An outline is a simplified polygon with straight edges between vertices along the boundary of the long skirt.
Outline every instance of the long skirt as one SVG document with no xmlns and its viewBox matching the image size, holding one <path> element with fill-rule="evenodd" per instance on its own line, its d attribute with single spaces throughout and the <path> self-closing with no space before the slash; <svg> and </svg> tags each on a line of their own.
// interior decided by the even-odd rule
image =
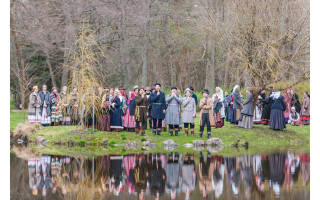
<svg viewBox="0 0 320 200">
<path fill-rule="evenodd" d="M 133 114 L 131 117 L 130 113 L 130 109 L 127 109 L 125 114 L 124 117 L 123 123 L 123 127 L 128 128 L 135 128 L 136 123 L 135 121 L 135 117 Z"/>
<path fill-rule="evenodd" d="M 269 124 L 270 118 L 271 108 L 272 104 L 270 103 L 266 103 L 263 107 L 262 115 L 261 118 L 262 124 L 267 125 Z"/>
<path fill-rule="evenodd" d="M 231 123 L 233 124 L 237 124 L 238 122 L 236 118 L 237 118 L 236 111 L 236 109 L 233 109 L 233 108 L 229 110 L 230 120 Z"/>
<path fill-rule="evenodd" d="M 284 116 L 283 111 L 279 109 L 273 109 L 271 110 L 270 119 L 270 129 L 279 130 L 286 128 L 286 124 Z"/>
<path fill-rule="evenodd" d="M 44 108 L 42 113 L 41 120 L 41 125 L 46 126 L 50 125 L 51 124 L 51 120 L 50 116 L 48 116 L 46 111 Z"/>
<path fill-rule="evenodd" d="M 29 114 L 28 117 L 28 122 L 31 123 L 41 123 L 41 122 L 40 107 L 38 110 L 40 111 L 36 111 L 36 114 Z"/>
<path fill-rule="evenodd" d="M 225 116 L 226 121 L 230 122 L 229 113 L 229 107 L 228 105 L 225 109 L 226 117 Z"/>
<path fill-rule="evenodd" d="M 62 113 L 58 111 L 56 110 L 58 110 L 57 106 L 53 105 L 52 106 L 51 110 L 52 110 L 51 118 L 51 122 L 58 123 L 63 121 Z"/>
<path fill-rule="evenodd" d="M 105 114 L 101 114 L 100 117 L 100 130 L 103 131 L 110 131 L 110 115 Z"/>
<path fill-rule="evenodd" d="M 254 128 L 253 127 L 253 116 L 251 116 L 243 115 L 242 118 L 242 120 L 238 122 L 238 126 L 241 127 L 248 129 Z"/>
<path fill-rule="evenodd" d="M 307 116 L 301 115 L 301 121 L 302 121 L 304 125 L 309 125 L 310 123 L 310 116 Z"/>
<path fill-rule="evenodd" d="M 253 123 L 259 124 L 260 122 L 261 124 L 261 120 L 262 112 L 256 105 L 256 107 L 254 111 L 253 119 Z"/>
</svg>

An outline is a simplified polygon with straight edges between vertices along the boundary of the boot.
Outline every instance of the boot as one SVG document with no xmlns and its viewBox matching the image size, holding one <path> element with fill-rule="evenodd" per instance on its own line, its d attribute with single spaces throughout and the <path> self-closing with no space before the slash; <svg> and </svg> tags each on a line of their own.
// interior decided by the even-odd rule
<svg viewBox="0 0 320 200">
<path fill-rule="evenodd" d="M 161 128 L 158 128 L 157 131 L 157 135 L 161 136 Z"/>
<path fill-rule="evenodd" d="M 175 136 L 180 136 L 178 134 L 179 130 L 180 129 L 176 130 L 175 131 Z"/>
<path fill-rule="evenodd" d="M 193 138 L 194 134 L 194 129 L 191 129 L 191 135 Z"/>
<path fill-rule="evenodd" d="M 142 129 L 142 136 L 146 136 L 145 131 L 145 129 Z"/>
<path fill-rule="evenodd" d="M 210 140 L 211 136 L 211 132 L 208 132 L 207 135 L 207 136 Z"/>
<path fill-rule="evenodd" d="M 169 136 L 172 136 L 173 134 L 173 130 L 171 128 L 169 131 Z"/>
<path fill-rule="evenodd" d="M 188 128 L 185 128 L 185 136 L 188 136 Z"/>
<path fill-rule="evenodd" d="M 199 134 L 199 138 L 202 138 L 203 133 L 201 131 Z"/>
<path fill-rule="evenodd" d="M 156 129 L 153 129 L 153 135 L 156 135 Z"/>
<path fill-rule="evenodd" d="M 139 128 L 136 128 L 135 133 L 136 131 L 136 136 L 139 136 Z"/>
</svg>

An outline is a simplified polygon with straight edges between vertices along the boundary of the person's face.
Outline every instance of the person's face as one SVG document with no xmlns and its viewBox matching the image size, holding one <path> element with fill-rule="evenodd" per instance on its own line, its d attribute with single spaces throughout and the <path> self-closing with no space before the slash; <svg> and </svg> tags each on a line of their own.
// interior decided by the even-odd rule
<svg viewBox="0 0 320 200">
<path fill-rule="evenodd" d="M 295 112 L 295 108 L 293 108 L 291 110 L 293 114 Z"/>
<path fill-rule="evenodd" d="M 155 90 L 159 91 L 160 90 L 160 86 L 158 85 L 156 85 L 155 88 Z"/>
<path fill-rule="evenodd" d="M 176 90 L 176 94 L 180 94 L 180 90 L 178 90 L 180 89 Z"/>
<path fill-rule="evenodd" d="M 249 94 L 251 92 L 248 90 L 246 90 L 246 93 Z"/>
<path fill-rule="evenodd" d="M 38 88 L 35 88 L 34 92 L 37 93 L 38 93 Z"/>
<path fill-rule="evenodd" d="M 292 90 L 290 91 L 293 96 L 294 92 L 294 91 Z"/>
<path fill-rule="evenodd" d="M 63 87 L 62 91 L 63 89 L 63 92 L 65 92 L 67 91 L 67 87 Z"/>
<path fill-rule="evenodd" d="M 216 88 L 216 93 L 219 93 L 220 91 L 220 89 L 218 88 Z"/>
<path fill-rule="evenodd" d="M 44 85 L 42 89 L 44 90 L 42 91 L 47 91 L 47 86 Z"/>
<path fill-rule="evenodd" d="M 107 94 L 109 92 L 109 88 L 107 88 L 105 90 Z"/>
<path fill-rule="evenodd" d="M 178 91 L 176 89 L 172 89 L 171 91 L 172 93 L 176 93 Z"/>
<path fill-rule="evenodd" d="M 134 90 L 134 93 L 138 93 L 138 88 Z"/>
<path fill-rule="evenodd" d="M 110 89 L 110 94 L 113 95 L 114 94 L 114 90 L 112 89 Z"/>
<path fill-rule="evenodd" d="M 305 97 L 307 97 L 307 93 L 305 92 L 303 93 Z"/>
<path fill-rule="evenodd" d="M 228 92 L 225 92 L 225 96 L 228 95 Z"/>
<path fill-rule="evenodd" d="M 191 96 L 191 92 L 189 91 L 186 92 L 187 97 L 190 97 Z"/>
<path fill-rule="evenodd" d="M 141 90 L 140 88 L 139 93 L 141 96 L 144 92 L 144 90 L 142 89 Z"/>
<path fill-rule="evenodd" d="M 203 95 L 206 99 L 208 97 L 208 93 L 204 92 Z"/>
</svg>

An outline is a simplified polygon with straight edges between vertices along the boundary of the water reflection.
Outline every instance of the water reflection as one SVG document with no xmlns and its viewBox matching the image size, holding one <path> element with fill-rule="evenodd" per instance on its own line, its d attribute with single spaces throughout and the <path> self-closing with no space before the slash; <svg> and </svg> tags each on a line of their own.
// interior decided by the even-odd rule
<svg viewBox="0 0 320 200">
<path fill-rule="evenodd" d="M 66 156 L 43 155 L 36 158 L 30 158 L 26 161 L 11 154 L 11 198 L 16 199 L 32 199 L 45 196 L 49 199 L 175 199 L 283 199 L 309 199 L 310 195 L 309 179 L 310 175 L 310 154 L 298 154 L 289 151 L 285 154 L 281 153 L 268 155 L 246 155 L 235 157 L 225 157 L 205 152 L 198 152 L 181 154 L 176 152 L 165 154 L 155 153 L 124 155 L 107 155 L 92 159 L 86 158 L 77 158 Z M 23 165 L 27 166 L 27 170 L 23 167 Z"/>
</svg>

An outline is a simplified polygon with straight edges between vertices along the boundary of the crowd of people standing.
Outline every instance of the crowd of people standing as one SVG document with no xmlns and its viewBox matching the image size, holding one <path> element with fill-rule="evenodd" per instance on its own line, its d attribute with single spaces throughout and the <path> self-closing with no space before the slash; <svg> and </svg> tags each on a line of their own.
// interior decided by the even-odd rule
<svg viewBox="0 0 320 200">
<path fill-rule="evenodd" d="M 124 130 L 132 132 L 135 131 L 137 136 L 141 135 L 145 136 L 148 123 L 153 135 L 161 135 L 161 131 L 165 131 L 168 124 L 169 136 L 178 136 L 180 131 L 184 126 L 185 136 L 189 136 L 189 129 L 192 137 L 194 135 L 194 131 L 198 100 L 197 96 L 191 86 L 186 89 L 183 97 L 177 87 L 171 87 L 171 93 L 166 95 L 161 90 L 161 83 L 155 83 L 153 88 L 142 86 L 134 86 L 132 91 L 126 94 L 123 86 L 116 88 L 111 88 L 107 86 L 99 88 L 96 95 L 99 100 L 99 107 L 98 112 L 84 116 L 85 110 L 90 108 L 85 106 L 84 101 L 89 98 L 87 93 L 79 101 L 77 88 L 73 86 L 72 91 L 69 95 L 66 86 L 62 87 L 61 93 L 58 93 L 57 88 L 53 87 L 51 93 L 47 91 L 47 86 L 43 85 L 41 91 L 38 93 L 38 87 L 34 86 L 30 98 L 28 118 L 30 123 L 40 123 L 44 126 L 53 125 L 77 125 L 81 124 L 84 127 L 94 126 L 101 131 L 120 131 Z M 253 92 L 250 88 L 246 89 L 247 96 L 245 100 L 243 95 L 240 90 L 240 86 L 236 85 L 232 90 L 231 94 L 225 91 L 225 95 L 220 87 L 216 87 L 215 92 L 211 99 L 209 96 L 209 90 L 203 89 L 203 97 L 199 102 L 200 113 L 199 120 L 200 129 L 199 137 L 203 136 L 204 128 L 207 127 L 207 137 L 211 138 L 211 127 L 222 128 L 226 121 L 244 128 L 253 128 L 253 123 L 260 123 L 265 125 L 269 125 L 271 129 L 280 130 L 286 128 L 286 124 L 302 126 L 310 124 L 310 97 L 308 92 L 304 92 L 304 96 L 300 105 L 299 96 L 291 89 L 287 89 L 282 96 L 280 91 L 271 92 L 267 97 L 265 90 L 261 91 L 254 107 L 254 97 Z"/>
</svg>

